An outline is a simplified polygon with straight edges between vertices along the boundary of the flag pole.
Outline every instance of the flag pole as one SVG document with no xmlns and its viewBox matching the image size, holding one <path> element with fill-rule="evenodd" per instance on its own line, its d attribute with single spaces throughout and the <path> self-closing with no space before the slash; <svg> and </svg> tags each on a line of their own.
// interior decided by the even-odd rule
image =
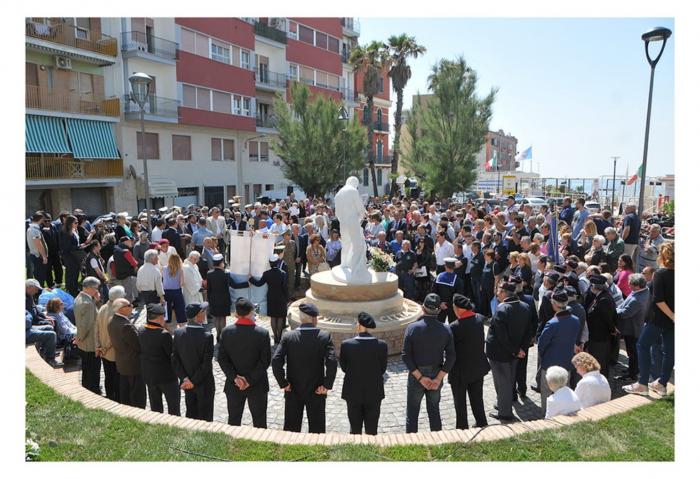
<svg viewBox="0 0 700 479">
<path fill-rule="evenodd" d="M 627 162 L 626 168 L 625 181 L 623 182 L 621 199 L 620 200 L 620 208 L 623 206 L 621 205 L 625 203 L 624 196 L 625 198 L 625 191 L 628 179 L 629 179 L 629 163 Z M 619 213 L 620 209 L 619 208 L 618 210 L 618 214 L 621 214 Z"/>
</svg>

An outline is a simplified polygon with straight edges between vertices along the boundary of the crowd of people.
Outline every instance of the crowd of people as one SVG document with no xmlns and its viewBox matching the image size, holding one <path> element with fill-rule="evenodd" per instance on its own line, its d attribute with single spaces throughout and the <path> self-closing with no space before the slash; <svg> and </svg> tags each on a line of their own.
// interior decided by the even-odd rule
<svg viewBox="0 0 700 479">
<path fill-rule="evenodd" d="M 338 360 L 329 334 L 316 327 L 319 310 L 312 304 L 301 304 L 299 329 L 286 331 L 287 308 L 309 276 L 339 264 L 342 247 L 339 223 L 328 200 L 296 200 L 292 198 L 242 206 L 231 199 L 228 208 L 187 206 L 153 210 L 149 226 L 146 213 L 107 215 L 92 221 L 80 210 L 61 212 L 55 221 L 48 212 L 38 211 L 27 220 L 26 343 L 34 343 L 42 356 L 56 368 L 75 357 L 80 358 L 83 387 L 101 395 L 100 376 L 104 370 L 104 392 L 108 398 L 135 406 L 164 412 L 163 397 L 169 414 L 180 415 L 180 396 L 184 390 L 187 416 L 212 421 L 215 387 L 211 361 L 217 360 L 226 377 L 229 424 L 239 425 L 246 400 L 256 427 L 267 427 L 268 367 L 285 393 L 285 430 L 300 431 L 305 409 L 311 432 L 325 432 L 325 400 L 334 383 L 338 362 L 345 374 L 341 397 L 347 401 L 351 433 L 377 434 L 387 360 L 387 344 L 371 335 L 376 320 L 364 312 L 357 317 L 357 337 L 343 342 Z M 515 420 L 513 403 L 526 398 L 529 349 L 537 344 L 537 372 L 530 387 L 540 394 L 543 417 L 565 414 L 611 399 L 611 377 L 628 383 L 623 390 L 632 394 L 665 393 L 674 365 L 674 242 L 663 238 L 660 226 L 638 216 L 635 205 L 627 205 L 624 216 L 588 213 L 583 200 L 564 199 L 561 209 L 535 208 L 509 197 L 496 208 L 484 201 L 426 202 L 404 198 L 370 200 L 363 226 L 368 246 L 388 256 L 405 297 L 422 304 L 423 316 L 406 329 L 402 358 L 408 370 L 406 432 L 416 432 L 421 402 L 425 395 L 430 430 L 441 430 L 439 403 L 445 377 L 452 387 L 458 428 L 467 428 L 467 397 L 477 426 L 487 425 L 483 396 L 483 379 L 490 371 L 498 397 L 492 417 L 504 422 Z M 237 281 L 227 268 L 232 234 L 270 234 L 276 239 L 269 269 L 260 277 Z M 256 305 L 235 295 L 236 289 L 267 285 L 267 308 L 271 332 L 256 324 Z M 619 367 L 620 342 L 625 344 L 628 368 Z M 138 329 L 133 323 L 143 307 L 147 322 Z M 235 323 L 226 325 L 233 310 Z"/>
</svg>

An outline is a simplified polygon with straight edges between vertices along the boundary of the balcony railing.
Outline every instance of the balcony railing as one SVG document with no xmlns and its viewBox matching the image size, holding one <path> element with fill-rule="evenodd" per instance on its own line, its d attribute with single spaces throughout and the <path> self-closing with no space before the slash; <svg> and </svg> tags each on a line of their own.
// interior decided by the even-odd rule
<svg viewBox="0 0 700 479">
<path fill-rule="evenodd" d="M 384 156 L 375 158 L 375 164 L 380 165 L 390 165 L 393 157 L 392 155 L 386 155 Z"/>
<path fill-rule="evenodd" d="M 26 180 L 38 180 L 83 179 L 117 177 L 123 177 L 123 159 L 97 160 L 77 160 L 73 158 L 55 157 L 28 157 L 26 159 Z"/>
<path fill-rule="evenodd" d="M 374 130 L 377 131 L 388 132 L 389 130 L 389 125 L 387 122 L 383 122 L 373 121 L 374 126 Z M 367 121 L 364 117 L 363 119 L 362 117 L 361 124 L 366 126 L 367 125 Z"/>
<path fill-rule="evenodd" d="M 119 98 L 115 97 L 107 98 L 93 94 L 82 94 L 67 92 L 60 92 L 52 91 L 44 87 L 26 85 L 26 99 L 25 104 L 26 108 L 30 108 L 71 113 L 119 117 L 120 113 Z"/>
<path fill-rule="evenodd" d="M 268 116 L 263 117 L 259 116 L 256 117 L 256 127 L 265 128 L 276 128 L 275 122 L 273 117 L 268 115 Z"/>
<path fill-rule="evenodd" d="M 342 50 L 341 53 L 341 61 L 344 63 L 349 63 L 349 55 L 350 57 L 348 50 Z"/>
<path fill-rule="evenodd" d="M 150 94 L 144 106 L 144 111 L 145 115 L 173 118 L 178 118 L 178 111 L 179 101 L 174 99 L 166 98 Z M 138 117 L 140 111 L 138 104 L 132 101 L 129 95 L 125 95 L 123 99 L 124 103 L 124 110 L 125 116 L 131 117 L 132 116 Z"/>
<path fill-rule="evenodd" d="M 341 17 L 341 26 L 360 35 L 360 23 L 358 18 Z"/>
<path fill-rule="evenodd" d="M 163 58 L 176 61 L 177 57 L 178 44 L 172 41 L 150 35 L 140 31 L 131 31 L 129 32 L 122 32 L 122 45 L 121 50 L 124 52 L 142 52 L 151 54 Z"/>
<path fill-rule="evenodd" d="M 117 40 L 111 36 L 105 35 L 100 32 L 92 31 L 73 25 L 65 23 L 59 23 L 55 25 L 49 25 L 41 23 L 29 22 L 26 25 L 26 35 L 38 39 L 90 51 L 97 53 L 115 57 L 117 56 Z"/>
<path fill-rule="evenodd" d="M 271 87 L 278 88 L 285 88 L 287 83 L 287 75 L 285 74 L 273 72 L 266 70 L 262 70 L 258 69 L 256 73 L 256 83 Z"/>
<path fill-rule="evenodd" d="M 260 22 L 256 22 L 254 25 L 254 30 L 255 34 L 265 37 L 278 42 L 286 44 L 287 42 L 287 37 L 286 32 L 280 30 L 276 28 Z"/>
</svg>

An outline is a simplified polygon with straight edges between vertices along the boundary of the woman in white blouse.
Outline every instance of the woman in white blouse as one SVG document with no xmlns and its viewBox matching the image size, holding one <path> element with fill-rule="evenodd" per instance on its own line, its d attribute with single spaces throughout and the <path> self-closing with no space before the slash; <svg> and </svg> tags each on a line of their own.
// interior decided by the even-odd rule
<svg viewBox="0 0 700 479">
<path fill-rule="evenodd" d="M 582 378 L 576 385 L 575 392 L 579 399 L 583 408 L 589 407 L 611 400 L 611 389 L 607 380 L 600 372 L 600 365 L 596 359 L 591 355 L 585 352 L 581 352 L 572 357 L 572 362 L 577 372 Z"/>
<path fill-rule="evenodd" d="M 546 412 L 545 417 L 546 419 L 561 415 L 565 415 L 574 413 L 582 409 L 581 403 L 575 392 L 570 389 L 567 385 L 569 378 L 568 371 L 559 366 L 552 366 L 547 369 L 545 376 L 548 386 L 553 393 L 546 399 Z"/>
<path fill-rule="evenodd" d="M 197 264 L 200 258 L 200 253 L 196 251 L 192 251 L 185 262 L 183 263 L 184 281 L 183 293 L 186 305 L 188 304 L 199 303 L 203 302 L 203 297 L 200 291 L 203 280 Z"/>
</svg>

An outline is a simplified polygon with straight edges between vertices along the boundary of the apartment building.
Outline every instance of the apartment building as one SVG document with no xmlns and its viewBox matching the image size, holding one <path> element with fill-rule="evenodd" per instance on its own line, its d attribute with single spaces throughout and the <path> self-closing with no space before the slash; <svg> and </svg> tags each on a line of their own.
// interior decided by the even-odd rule
<svg viewBox="0 0 700 479">
<path fill-rule="evenodd" d="M 135 212 L 146 206 L 142 154 L 146 155 L 149 171 L 149 191 L 152 207 L 197 203 L 225 205 L 233 195 L 248 203 L 270 191 L 279 192 L 293 186 L 281 173 L 280 160 L 270 147 L 276 139 L 273 105 L 276 94 L 288 99 L 291 81 L 305 82 L 315 94 L 322 94 L 343 102 L 351 115 L 361 106 L 354 88 L 358 80 L 347 62 L 348 52 L 357 42 L 360 22 L 351 18 L 137 18 L 35 19 L 27 20 L 27 211 L 43 208 L 54 211 L 82 206 L 90 215 L 110 210 Z M 129 76 L 139 71 L 154 78 L 144 110 L 144 134 L 141 138 L 140 109 L 130 98 Z M 72 132 L 74 120 L 88 120 L 92 138 L 100 138 L 101 151 L 74 152 Z M 373 112 L 378 125 L 376 139 L 381 143 L 377 163 L 383 162 L 389 147 L 386 114 Z M 387 77 L 385 93 L 374 103 L 388 113 L 390 103 Z M 57 68 L 58 56 L 72 60 L 68 68 Z M 30 142 L 33 138 L 44 138 L 46 132 L 54 132 L 52 141 Z M 49 80 L 45 69 L 58 71 Z M 55 51 L 47 51 L 44 43 L 51 42 Z M 380 173 L 378 177 L 388 180 L 388 174 Z M 70 35 L 61 32 L 68 30 L 78 32 Z"/>
</svg>

